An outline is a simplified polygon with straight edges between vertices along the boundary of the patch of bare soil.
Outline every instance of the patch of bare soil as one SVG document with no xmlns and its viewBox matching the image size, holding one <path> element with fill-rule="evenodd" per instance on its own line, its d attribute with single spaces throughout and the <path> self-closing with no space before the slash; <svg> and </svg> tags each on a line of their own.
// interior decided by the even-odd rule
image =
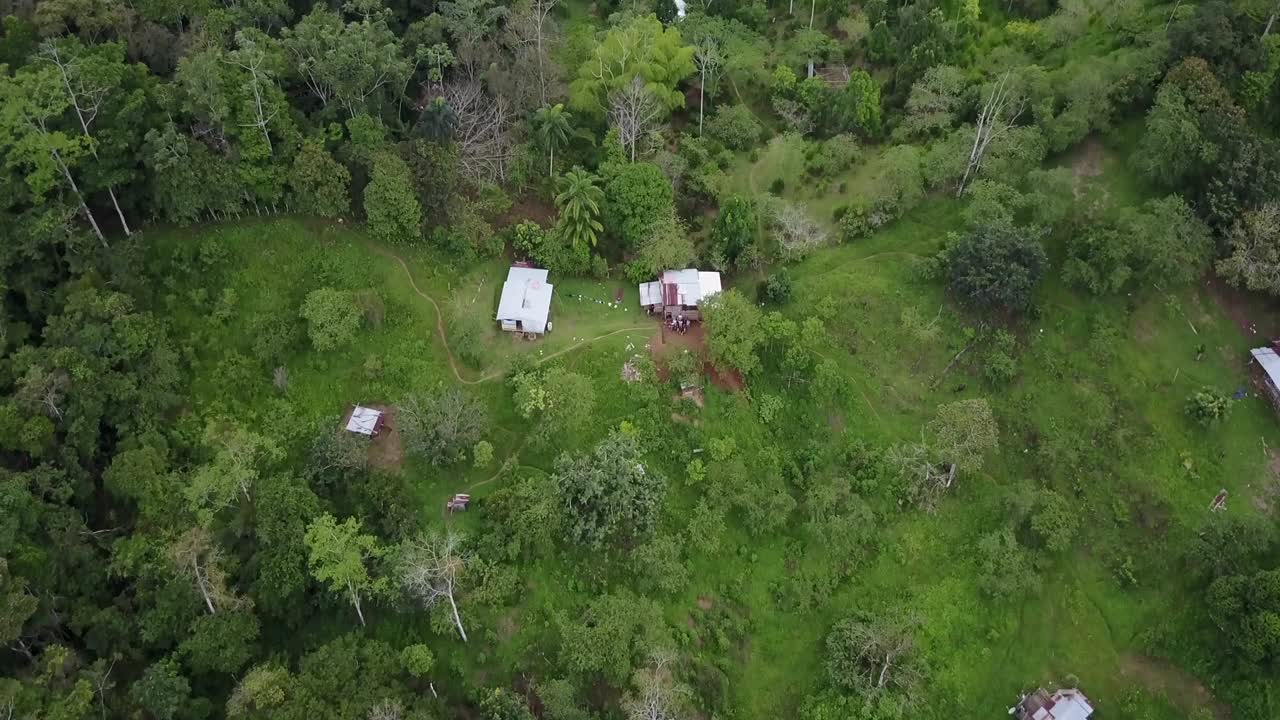
<svg viewBox="0 0 1280 720">
<path fill-rule="evenodd" d="M 828 414 L 827 420 L 829 428 L 837 435 L 843 432 L 845 428 L 845 420 L 843 414 L 834 411 Z"/>
<path fill-rule="evenodd" d="M 369 452 L 369 462 L 375 468 L 382 471 L 400 473 L 403 462 L 403 446 L 401 437 L 396 427 L 395 409 L 391 406 L 379 404 L 365 405 L 384 413 L 384 420 L 376 437 L 371 438 Z M 351 413 L 350 409 L 342 422 L 344 427 Z"/>
<path fill-rule="evenodd" d="M 1229 285 L 1211 273 L 1205 283 L 1212 297 L 1245 337 L 1255 339 L 1261 344 L 1276 336 L 1280 329 L 1272 312 L 1265 312 L 1266 308 L 1257 307 L 1257 301 L 1242 291 Z"/>
<path fill-rule="evenodd" d="M 678 333 L 671 330 L 659 321 L 657 330 L 650 340 L 649 347 L 652 356 L 659 369 L 659 377 L 665 380 L 669 377 L 662 360 L 670 353 L 686 349 L 700 357 L 706 358 L 706 330 L 700 322 L 693 322 L 686 332 Z M 707 360 L 703 362 L 703 372 L 717 387 L 732 392 L 739 392 L 746 388 L 744 381 L 739 371 L 729 369 L 719 369 Z"/>
<path fill-rule="evenodd" d="M 503 642 L 507 642 L 514 638 L 519 630 L 518 611 L 513 610 L 502 617 L 497 628 L 499 639 Z"/>
<path fill-rule="evenodd" d="M 705 611 L 710 610 L 714 605 L 714 599 L 709 596 L 698 596 L 697 603 L 698 607 Z"/>
<path fill-rule="evenodd" d="M 1177 666 L 1163 659 L 1137 654 L 1125 654 L 1120 659 L 1120 669 L 1121 675 L 1142 685 L 1150 691 L 1164 696 L 1188 714 L 1199 708 L 1208 708 L 1218 720 L 1229 720 L 1231 713 L 1230 707 L 1216 699 L 1207 687 L 1194 676 Z"/>
<path fill-rule="evenodd" d="M 535 221 L 545 229 L 554 225 L 557 213 L 553 204 L 547 202 L 534 192 L 527 192 L 514 200 L 510 208 L 492 220 L 493 227 L 500 228 L 527 220 Z"/>
</svg>

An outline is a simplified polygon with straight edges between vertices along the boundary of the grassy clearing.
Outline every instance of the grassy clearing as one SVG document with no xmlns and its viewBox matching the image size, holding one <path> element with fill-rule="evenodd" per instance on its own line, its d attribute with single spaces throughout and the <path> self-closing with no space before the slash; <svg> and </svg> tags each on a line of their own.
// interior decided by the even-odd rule
<svg viewBox="0 0 1280 720">
<path fill-rule="evenodd" d="M 728 703 L 738 717 L 785 717 L 819 680 L 822 639 L 831 623 L 855 608 L 874 610 L 905 604 L 920 615 L 938 712 L 963 710 L 966 717 L 997 717 L 1021 688 L 1075 674 L 1109 716 L 1133 690 L 1168 691 L 1126 663 L 1147 653 L 1143 635 L 1156 622 L 1194 632 L 1199 620 L 1180 602 L 1186 591 L 1165 548 L 1206 518 L 1208 502 L 1221 487 L 1230 490 L 1229 513 L 1257 512 L 1254 500 L 1267 478 L 1263 448 L 1280 446 L 1272 411 L 1253 396 L 1236 403 L 1228 423 L 1205 431 L 1183 415 L 1184 397 L 1199 386 L 1248 387 L 1244 362 L 1249 344 L 1204 287 L 1133 297 L 1091 299 L 1051 279 L 1043 292 L 1041 318 L 1020 332 L 1019 377 L 1007 388 L 985 386 L 981 348 L 941 373 L 966 342 L 966 319 L 949 305 L 938 284 L 917 279 L 916 259 L 932 254 L 958 221 L 959 205 L 936 199 L 862 242 L 825 249 L 794 267 L 795 299 L 783 310 L 797 317 L 825 296 L 838 301 L 830 352 L 853 388 L 839 403 L 817 403 L 771 376 L 753 379 L 751 391 L 788 398 L 784 421 L 764 426 L 747 398 L 710 389 L 696 426 L 679 425 L 650 460 L 673 480 L 664 527 L 674 533 L 689 522 L 679 508 L 700 495 L 682 482 L 684 463 L 713 438 L 732 436 L 751 458 L 758 448 L 832 447 L 850 435 L 880 445 L 913 439 L 940 403 L 977 395 L 991 398 L 1002 426 L 1001 448 L 979 476 L 964 478 L 935 516 L 900 510 L 888 497 L 875 500 L 878 539 L 874 553 L 816 609 L 800 610 L 779 604 L 774 589 L 790 581 L 787 546 L 799 543 L 806 561 L 821 565 L 824 549 L 811 543 L 795 519 L 774 535 L 753 536 L 732 520 L 717 550 L 686 546 L 691 579 L 685 591 L 660 599 L 668 623 L 698 639 L 726 613 L 745 622 L 750 631 L 722 648 L 694 644 L 694 655 L 717 658 L 728 679 Z M 198 376 L 193 401 L 201 413 L 234 411 L 284 430 L 336 417 L 352 402 L 394 402 L 404 394 L 455 381 L 431 309 L 395 260 L 374 252 L 360 232 L 286 220 L 152 233 L 157 263 L 204 244 L 225 248 L 228 257 L 186 288 L 177 280 L 153 299 L 171 312 Z M 624 393 L 617 369 L 652 335 L 629 284 L 555 278 L 554 332 L 542 342 L 513 341 L 488 323 L 506 270 L 502 261 L 489 262 L 461 277 L 426 251 L 406 257 L 418 288 L 451 309 L 486 322 L 483 363 L 460 369 L 465 378 L 495 377 L 470 387 L 491 409 L 496 459 L 490 468 L 406 466 L 424 525 L 440 524 L 443 498 L 465 487 L 482 499 L 508 479 L 496 473 L 501 461 L 518 453 L 514 473 L 547 473 L 559 450 L 585 447 L 642 409 Z M 380 610 L 374 631 L 388 637 L 426 638 L 456 676 L 498 682 L 513 668 L 544 672 L 558 642 L 554 618 L 573 614 L 599 592 L 625 584 L 621 567 L 569 554 L 519 566 L 521 591 L 511 607 L 469 609 L 475 643 L 465 647 L 447 634 L 432 638 L 426 621 Z M 1027 479 L 1045 483 L 1071 498 L 1086 521 L 1078 549 L 1044 561 L 1025 599 L 994 603 L 980 592 L 974 547 L 979 537 L 1005 525 L 1004 496 Z M 383 325 L 364 329 L 353 347 L 315 354 L 302 337 L 287 347 L 288 388 L 284 404 L 265 369 L 249 361 L 264 317 L 296 311 L 306 293 L 325 284 L 352 290 L 377 288 L 387 308 Z M 524 447 L 525 427 L 497 375 L 518 352 L 548 356 L 592 377 L 599 400 L 592 431 L 557 448 Z M 1124 452 L 1087 477 L 1056 471 L 1046 448 L 1101 431 L 1119 433 Z M 738 181 L 767 185 L 774 173 L 792 173 L 794 149 L 778 139 Z M 1099 182 L 1126 201 L 1142 192 L 1124 173 L 1123 160 L 1106 153 Z M 1152 703 L 1152 719 L 1179 718 L 1203 698 L 1193 695 Z M 904 312 L 937 319 L 938 334 L 925 339 L 905 328 Z M 624 289 L 622 308 L 608 307 L 617 288 Z M 478 527 L 477 516 L 456 519 L 462 529 Z M 1202 342 L 1209 350 L 1199 362 L 1195 350 Z M 624 330 L 585 345 L 582 339 Z"/>
</svg>

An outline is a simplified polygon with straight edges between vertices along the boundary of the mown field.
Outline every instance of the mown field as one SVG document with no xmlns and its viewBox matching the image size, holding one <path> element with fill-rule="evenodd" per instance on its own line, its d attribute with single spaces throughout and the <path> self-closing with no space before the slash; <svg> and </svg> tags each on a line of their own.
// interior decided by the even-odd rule
<svg viewBox="0 0 1280 720">
<path fill-rule="evenodd" d="M 822 303 L 833 304 L 823 356 L 836 361 L 850 391 L 837 398 L 816 398 L 772 371 L 750 379 L 747 392 L 732 394 L 707 383 L 705 408 L 676 404 L 673 385 L 641 400 L 620 380 L 620 366 L 652 340 L 657 326 L 640 312 L 630 283 L 554 278 L 553 333 L 540 343 L 501 336 L 489 321 L 506 268 L 498 259 L 461 274 L 431 254 L 376 247 L 359 229 L 292 219 L 150 232 L 154 265 L 173 281 L 150 299 L 172 317 L 196 377 L 193 412 L 230 413 L 272 428 L 286 443 L 301 444 L 309 427 L 338 419 L 354 402 L 394 405 L 408 393 L 461 383 L 489 407 L 496 461 L 481 469 L 465 463 L 440 469 L 405 458 L 399 470 L 409 481 L 423 527 L 449 522 L 466 532 L 484 532 L 485 497 L 520 476 L 550 473 L 556 453 L 588 447 L 625 421 L 640 427 L 650 463 L 671 479 L 660 532 L 680 536 L 689 576 L 678 593 L 647 592 L 693 658 L 723 671 L 724 706 L 743 718 L 787 717 L 820 680 L 823 639 L 834 621 L 852 612 L 908 608 L 920 624 L 918 639 L 927 660 L 931 717 L 997 717 L 1028 686 L 1077 678 L 1106 717 L 1184 718 L 1199 708 L 1217 712 L 1226 707 L 1196 680 L 1212 631 L 1190 602 L 1178 559 L 1189 536 L 1210 517 L 1208 505 L 1220 488 L 1230 491 L 1226 514 L 1269 512 L 1276 479 L 1268 470 L 1271 448 L 1280 447 L 1274 413 L 1250 386 L 1246 357 L 1253 340 L 1225 315 L 1210 287 L 1099 299 L 1068 289 L 1050 273 L 1035 317 L 1014 327 L 1016 376 L 998 387 L 984 380 L 985 348 L 975 323 L 949 304 L 938 282 L 921 277 L 920 264 L 958 223 L 959 204 L 939 196 L 866 240 L 821 250 L 791 268 L 796 291 L 780 311 L 800 321 Z M 832 457 L 852 439 L 879 448 L 916 438 L 939 404 L 977 396 L 990 400 L 1000 425 L 1000 446 L 979 473 L 963 477 L 933 515 L 903 505 L 888 489 L 868 489 L 873 541 L 847 578 L 823 580 L 826 548 L 805 529 L 805 489 L 792 480 L 787 489 L 799 505 L 773 533 L 752 535 L 733 514 L 712 548 L 684 533 L 702 490 L 685 477 L 685 465 L 716 441 L 734 437 L 741 469 L 754 473 L 774 456 L 816 458 L 817 476 L 842 472 Z M 467 645 L 389 607 L 372 611 L 372 632 L 390 639 L 427 639 L 453 678 L 485 677 L 490 685 L 546 677 L 558 640 L 555 624 L 602 592 L 630 585 L 626 552 L 606 559 L 573 550 L 513 564 L 519 587 L 501 602 L 465 608 L 475 641 Z M 1071 550 L 1037 554 L 1016 599 L 995 600 L 983 592 L 976 546 L 983 536 L 1011 524 L 1008 498 L 1021 486 L 1049 487 L 1068 498 L 1081 526 Z M 295 312 L 306 293 L 321 286 L 375 291 L 385 305 L 385 320 L 344 349 L 318 354 L 300 338 L 287 340 L 287 389 L 281 391 L 249 358 L 271 332 L 271 316 Z M 501 373 L 521 354 L 590 376 L 598 399 L 589 431 L 554 447 L 531 448 Z M 1187 395 L 1202 386 L 1249 390 L 1225 423 L 1206 429 L 1192 423 L 1182 409 Z M 744 158 L 731 182 L 760 183 L 790 167 L 779 139 L 754 164 Z M 1115 194 L 1142 196 L 1122 164 L 1105 149 L 1096 182 Z M 292 639 L 302 646 L 348 629 L 345 613 Z M 464 490 L 478 498 L 473 513 L 448 519 L 442 501 Z M 766 394 L 783 398 L 782 412 L 765 423 L 757 407 Z M 866 159 L 844 181 L 853 193 Z M 608 305 L 619 287 L 626 293 L 621 308 Z M 736 284 L 750 295 L 757 289 L 745 277 Z"/>
</svg>

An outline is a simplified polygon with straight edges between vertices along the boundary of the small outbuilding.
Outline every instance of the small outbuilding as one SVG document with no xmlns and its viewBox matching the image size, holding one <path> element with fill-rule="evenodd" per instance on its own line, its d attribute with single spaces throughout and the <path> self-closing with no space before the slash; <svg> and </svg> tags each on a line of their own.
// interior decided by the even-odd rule
<svg viewBox="0 0 1280 720">
<path fill-rule="evenodd" d="M 1267 392 L 1269 398 L 1275 407 L 1280 410 L 1280 356 L 1274 346 L 1251 349 L 1251 356 L 1261 370 L 1260 383 Z"/>
<path fill-rule="evenodd" d="M 382 411 L 357 405 L 353 410 L 346 424 L 347 431 L 372 437 L 376 436 L 383 423 L 384 415 Z"/>
<path fill-rule="evenodd" d="M 1008 713 L 1016 720 L 1087 720 L 1092 714 L 1094 710 L 1090 702 L 1079 689 L 1061 689 L 1051 693 L 1040 687 L 1033 693 L 1024 696 Z"/>
<path fill-rule="evenodd" d="M 689 320 L 700 320 L 699 306 L 705 299 L 722 291 L 720 273 L 711 271 L 700 271 L 696 269 L 666 270 L 657 281 L 639 284 L 640 303 L 650 314 L 660 314 L 667 318 L 679 316 Z"/>
<path fill-rule="evenodd" d="M 549 316 L 553 287 L 548 281 L 548 270 L 518 264 L 511 267 L 500 298 L 496 319 L 504 331 L 541 335 L 551 330 L 552 326 Z"/>
</svg>

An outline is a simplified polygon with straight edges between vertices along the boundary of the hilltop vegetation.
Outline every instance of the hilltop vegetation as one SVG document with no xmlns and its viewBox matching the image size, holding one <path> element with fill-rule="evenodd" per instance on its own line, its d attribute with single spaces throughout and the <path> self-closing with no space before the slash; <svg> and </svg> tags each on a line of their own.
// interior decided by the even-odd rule
<svg viewBox="0 0 1280 720">
<path fill-rule="evenodd" d="M 1276 506 L 1280 493 L 1280 431 L 1247 351 L 1280 334 L 1273 297 L 1280 294 L 1280 31 L 1275 0 L 1156 3 L 1143 0 L 876 0 L 801 4 L 735 0 L 696 3 L 460 0 L 409 4 L 39 2 L 7 7 L 0 44 L 0 268 L 0 670 L 0 716 L 19 718 L 482 718 L 486 720 L 997 717 L 1035 685 L 1079 685 L 1106 718 L 1267 720 L 1280 713 Z M 640 309 L 635 283 L 686 265 L 721 271 L 725 287 L 689 334 L 670 333 Z M 553 332 L 533 342 L 499 332 L 492 313 L 513 258 L 551 270 Z M 386 423 L 372 440 L 341 430 L 354 404 L 382 409 Z M 466 513 L 444 510 L 456 493 L 472 496 Z"/>
</svg>

